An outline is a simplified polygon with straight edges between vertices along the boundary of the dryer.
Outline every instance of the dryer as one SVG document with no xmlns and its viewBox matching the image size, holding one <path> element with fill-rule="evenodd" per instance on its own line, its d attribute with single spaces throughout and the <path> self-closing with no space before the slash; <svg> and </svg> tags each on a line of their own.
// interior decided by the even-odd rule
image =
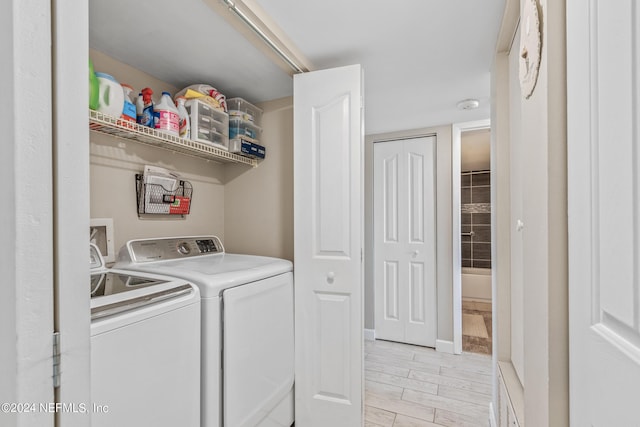
<svg viewBox="0 0 640 427">
<path fill-rule="evenodd" d="M 202 395 L 201 406 L 203 427 L 219 427 L 290 426 L 294 420 L 294 315 L 292 262 L 281 259 L 266 257 L 225 253 L 222 243 L 216 236 L 192 236 L 183 237 L 131 240 L 120 251 L 116 268 L 168 275 L 185 279 L 199 287 L 201 296 L 202 316 Z"/>
<path fill-rule="evenodd" d="M 97 247 L 90 245 L 91 282 L 91 387 L 92 407 L 87 409 L 92 415 L 92 427 L 136 427 L 150 425 L 157 427 L 196 427 L 200 425 L 200 291 L 186 280 L 153 274 L 107 269 Z"/>
</svg>

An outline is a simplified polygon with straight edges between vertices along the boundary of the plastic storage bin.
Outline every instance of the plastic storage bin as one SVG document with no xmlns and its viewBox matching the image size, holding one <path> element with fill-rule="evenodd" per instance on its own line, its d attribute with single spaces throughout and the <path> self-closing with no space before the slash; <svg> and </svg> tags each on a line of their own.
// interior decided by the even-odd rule
<svg viewBox="0 0 640 427">
<path fill-rule="evenodd" d="M 216 147 L 228 150 L 229 140 L 229 116 L 224 112 L 213 108 L 209 105 L 196 99 L 186 101 L 185 106 L 189 114 L 191 125 L 191 139 L 195 141 L 215 146 Z"/>
<path fill-rule="evenodd" d="M 238 118 L 245 121 L 250 122 L 259 127 L 261 126 L 261 121 L 263 110 L 241 98 L 232 98 L 227 100 L 227 106 L 230 119 L 231 118 Z"/>
<path fill-rule="evenodd" d="M 229 138 L 232 139 L 239 137 L 247 137 L 258 142 L 260 135 L 262 129 L 256 125 L 252 122 L 244 120 L 238 117 L 233 117 L 233 116 L 229 118 Z"/>
</svg>

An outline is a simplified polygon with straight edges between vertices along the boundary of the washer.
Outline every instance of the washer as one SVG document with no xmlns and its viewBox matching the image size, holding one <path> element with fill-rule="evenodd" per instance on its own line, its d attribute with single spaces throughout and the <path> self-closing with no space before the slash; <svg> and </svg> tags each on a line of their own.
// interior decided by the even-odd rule
<svg viewBox="0 0 640 427">
<path fill-rule="evenodd" d="M 225 253 L 221 240 L 214 236 L 192 236 L 186 237 L 134 240 L 128 242 L 119 253 L 117 268 L 170 275 L 186 279 L 199 287 L 202 305 L 202 427 L 219 427 L 290 426 L 294 420 L 294 337 L 293 284 L 292 263 L 283 259 Z"/>
<path fill-rule="evenodd" d="M 200 298 L 198 288 L 183 280 L 152 274 L 133 274 L 129 271 L 106 269 L 98 247 L 90 245 L 91 280 L 91 380 L 92 408 L 87 408 L 92 414 L 92 427 L 137 427 L 141 426 L 168 427 L 182 426 L 195 427 L 200 426 Z"/>
</svg>

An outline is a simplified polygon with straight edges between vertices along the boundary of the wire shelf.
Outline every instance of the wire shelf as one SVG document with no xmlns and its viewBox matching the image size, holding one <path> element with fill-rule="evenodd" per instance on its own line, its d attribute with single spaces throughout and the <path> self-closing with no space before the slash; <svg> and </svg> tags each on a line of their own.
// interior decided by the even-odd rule
<svg viewBox="0 0 640 427">
<path fill-rule="evenodd" d="M 94 110 L 89 110 L 90 130 L 96 132 L 134 141 L 175 152 L 204 159 L 228 163 L 236 163 L 245 164 L 253 167 L 257 167 L 258 163 L 256 159 L 245 157 L 199 142 L 190 140 L 159 132 L 146 126 L 142 126 L 132 122 L 106 115 Z"/>
</svg>

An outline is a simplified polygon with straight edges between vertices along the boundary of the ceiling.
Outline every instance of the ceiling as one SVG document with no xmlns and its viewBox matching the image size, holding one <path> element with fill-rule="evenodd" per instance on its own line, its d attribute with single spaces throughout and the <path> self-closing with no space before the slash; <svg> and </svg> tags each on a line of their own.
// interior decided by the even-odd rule
<svg viewBox="0 0 640 427">
<path fill-rule="evenodd" d="M 353 0 L 253 0 L 265 11 L 316 69 L 361 63 L 365 71 L 365 125 L 367 134 L 409 129 L 489 118 L 490 71 L 504 0 L 413 0 L 391 1 Z M 292 78 L 201 0 L 109 0 L 90 0 L 90 43 L 91 47 L 180 88 L 195 83 L 209 83 L 228 96 L 239 96 L 255 103 L 292 95 Z M 475 110 L 458 110 L 455 103 L 466 98 L 477 98 L 481 106 Z"/>
</svg>

